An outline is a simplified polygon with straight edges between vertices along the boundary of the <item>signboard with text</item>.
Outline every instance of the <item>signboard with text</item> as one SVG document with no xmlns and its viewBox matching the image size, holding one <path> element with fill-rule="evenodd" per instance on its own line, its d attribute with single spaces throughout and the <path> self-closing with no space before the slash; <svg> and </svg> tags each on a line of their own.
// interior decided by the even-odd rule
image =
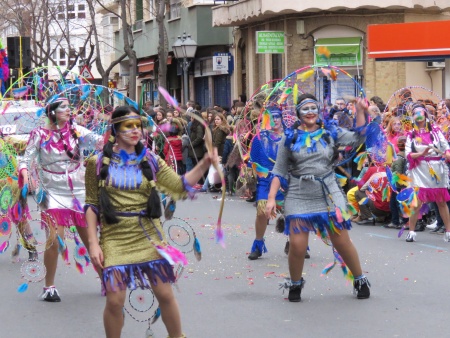
<svg viewBox="0 0 450 338">
<path fill-rule="evenodd" d="M 285 33 L 281 31 L 256 31 L 256 53 L 261 54 L 283 54 L 285 51 Z"/>
</svg>

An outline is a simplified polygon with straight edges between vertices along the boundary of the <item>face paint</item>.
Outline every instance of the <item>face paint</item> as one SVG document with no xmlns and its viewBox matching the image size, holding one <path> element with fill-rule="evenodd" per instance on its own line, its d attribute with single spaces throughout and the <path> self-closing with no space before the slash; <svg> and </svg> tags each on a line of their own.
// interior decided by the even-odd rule
<svg viewBox="0 0 450 338">
<path fill-rule="evenodd" d="M 311 105 L 309 106 L 304 106 L 300 108 L 300 115 L 303 116 L 304 116 L 311 113 L 311 114 L 315 114 L 318 115 L 319 113 L 319 111 L 316 105 Z"/>
<path fill-rule="evenodd" d="M 423 121 L 425 118 L 425 109 L 421 108 L 416 108 L 413 112 L 414 119 L 417 121 Z"/>
<path fill-rule="evenodd" d="M 132 119 L 125 121 L 121 123 L 119 129 L 118 129 L 120 133 L 127 133 L 135 131 L 137 129 L 140 131 L 142 127 L 142 123 L 140 118 L 135 118 L 137 119 Z"/>
</svg>

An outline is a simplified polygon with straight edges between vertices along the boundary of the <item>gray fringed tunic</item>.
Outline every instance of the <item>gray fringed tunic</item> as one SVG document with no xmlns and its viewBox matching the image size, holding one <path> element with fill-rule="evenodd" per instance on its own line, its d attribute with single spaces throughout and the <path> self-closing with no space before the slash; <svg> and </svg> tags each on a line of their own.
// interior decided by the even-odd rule
<svg viewBox="0 0 450 338">
<path fill-rule="evenodd" d="M 290 234 L 291 226 L 295 233 L 302 231 L 318 231 L 322 234 L 325 229 L 334 231 L 329 220 L 333 220 L 334 226 L 338 229 L 350 229 L 352 223 L 348 220 L 339 222 L 336 216 L 336 206 L 342 210 L 347 210 L 345 197 L 337 182 L 333 166 L 334 146 L 349 146 L 356 147 L 364 142 L 365 137 L 357 132 L 353 132 L 340 128 L 336 128 L 330 133 L 329 144 L 325 141 L 323 137 L 308 148 L 302 138 L 308 133 L 297 129 L 298 137 L 294 144 L 291 139 L 286 142 L 286 135 L 282 138 L 278 152 L 275 165 L 272 173 L 280 178 L 280 181 L 288 186 L 285 202 L 284 212 L 286 224 L 285 229 L 285 235 Z M 312 137 L 317 132 L 310 133 Z M 299 151 L 292 149 L 300 147 Z M 291 224 L 291 219 L 296 221 Z"/>
</svg>

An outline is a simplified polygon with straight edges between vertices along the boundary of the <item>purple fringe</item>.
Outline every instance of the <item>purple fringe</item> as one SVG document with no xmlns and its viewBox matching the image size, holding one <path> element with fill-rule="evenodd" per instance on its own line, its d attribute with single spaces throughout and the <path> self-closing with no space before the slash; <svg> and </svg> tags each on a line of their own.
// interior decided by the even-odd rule
<svg viewBox="0 0 450 338">
<path fill-rule="evenodd" d="M 50 209 L 43 211 L 52 217 L 56 222 L 57 226 L 64 226 L 71 227 L 69 226 L 87 227 L 86 219 L 85 218 L 84 213 L 68 209 L 61 209 L 55 208 L 57 209 Z"/>
<path fill-rule="evenodd" d="M 423 187 L 419 188 L 418 197 L 420 201 L 425 202 L 445 202 L 450 201 L 450 195 L 447 189 L 448 188 L 421 188 Z"/>
<path fill-rule="evenodd" d="M 285 227 L 284 234 L 289 236 L 290 232 L 290 221 L 298 221 L 301 223 L 299 228 L 296 224 L 293 228 L 294 233 L 307 232 L 313 231 L 316 235 L 318 230 L 321 235 L 325 232 L 331 232 L 330 223 L 329 225 L 330 216 L 333 221 L 336 228 L 340 230 L 347 229 L 345 230 L 350 230 L 352 227 L 351 221 L 349 220 L 339 223 L 336 217 L 336 212 L 327 213 L 329 212 L 323 212 L 321 213 L 305 214 L 289 215 L 285 217 Z"/>
<path fill-rule="evenodd" d="M 100 216 L 100 214 L 97 206 L 90 204 L 85 204 L 83 209 L 85 214 L 86 214 L 86 213 L 89 208 L 93 210 L 99 220 Z"/>
<path fill-rule="evenodd" d="M 127 287 L 133 290 L 137 288 L 146 289 L 152 288 L 151 287 L 150 283 L 157 284 L 157 277 L 164 283 L 171 282 L 169 283 L 174 283 L 176 279 L 173 271 L 173 267 L 165 259 L 161 259 L 143 263 L 113 266 L 104 269 L 103 272 L 102 278 L 105 289 L 114 292 L 117 288 L 124 291 Z M 114 277 L 120 277 L 119 281 Z"/>
<path fill-rule="evenodd" d="M 183 176 L 182 174 L 181 178 L 184 190 L 186 191 L 189 198 L 190 199 L 192 200 L 195 199 L 196 195 L 197 192 L 198 194 L 198 190 L 194 189 L 187 181 L 184 174 Z"/>
</svg>

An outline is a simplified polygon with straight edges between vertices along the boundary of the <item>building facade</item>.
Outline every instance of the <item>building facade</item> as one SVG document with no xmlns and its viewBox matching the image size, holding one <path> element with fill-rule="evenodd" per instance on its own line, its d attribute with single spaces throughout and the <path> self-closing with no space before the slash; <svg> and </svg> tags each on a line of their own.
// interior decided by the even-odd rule
<svg viewBox="0 0 450 338">
<path fill-rule="evenodd" d="M 170 0 L 164 19 L 167 49 L 167 85 L 169 92 L 177 98 L 180 103 L 189 100 L 197 101 L 202 107 L 218 104 L 229 108 L 233 98 L 231 91 L 231 77 L 233 69 L 232 56 L 229 52 L 232 39 L 232 29 L 227 27 L 212 27 L 212 7 L 215 1 L 207 0 L 192 0 L 188 1 Z M 133 28 L 134 48 L 138 57 L 137 70 L 137 89 L 138 99 L 144 101 L 151 100 L 155 102 L 159 101 L 157 88 L 158 84 L 158 45 L 159 31 L 155 16 L 155 1 L 134 0 Z M 196 42 L 198 46 L 195 58 L 191 62 L 188 72 L 188 98 L 183 97 L 183 72 L 180 60 L 175 59 L 172 46 L 179 36 L 186 32 Z M 124 86 L 127 82 L 128 70 L 128 61 L 124 60 L 120 65 L 119 74 L 116 73 L 120 86 Z M 229 70 L 213 70 L 213 58 L 216 54 L 231 64 Z M 121 32 L 116 30 L 115 35 L 116 58 L 123 49 L 123 42 Z"/>
<path fill-rule="evenodd" d="M 233 3 L 221 5 L 213 8 L 213 27 L 238 27 L 234 30 L 232 48 L 236 71 L 232 79 L 233 91 L 244 96 L 249 96 L 261 85 L 270 80 L 284 77 L 293 71 L 307 65 L 318 64 L 317 47 L 328 46 L 332 54 L 331 60 L 334 65 L 342 68 L 364 87 L 368 97 L 376 95 L 386 100 L 398 89 L 406 86 L 420 85 L 428 88 L 443 96 L 443 63 L 411 62 L 377 62 L 367 56 L 367 26 L 373 24 L 396 23 L 419 21 L 450 20 L 450 5 L 449 1 L 406 0 L 401 2 L 390 0 L 380 0 L 376 2 L 365 0 L 354 1 L 324 0 L 312 2 L 289 0 L 281 1 L 259 0 L 242 0 Z M 284 50 L 279 53 L 258 53 L 260 31 L 282 32 L 284 36 Z M 404 39 L 414 39 L 414 31 L 409 35 Z"/>
</svg>

